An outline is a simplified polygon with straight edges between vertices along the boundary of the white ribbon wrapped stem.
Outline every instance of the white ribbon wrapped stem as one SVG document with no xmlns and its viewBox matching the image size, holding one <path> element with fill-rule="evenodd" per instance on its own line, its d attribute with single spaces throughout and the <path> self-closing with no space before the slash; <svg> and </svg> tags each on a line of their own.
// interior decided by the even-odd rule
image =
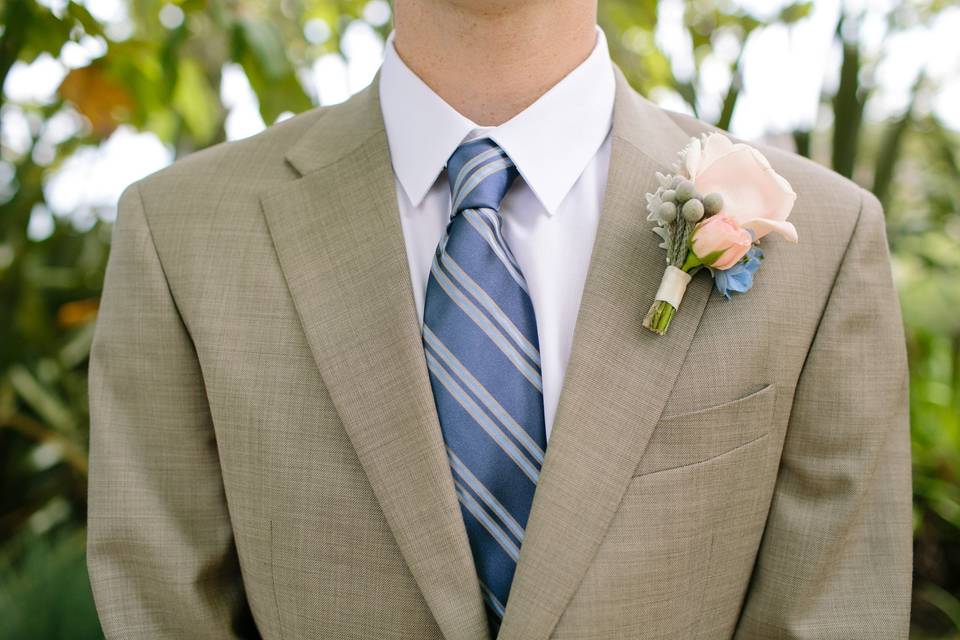
<svg viewBox="0 0 960 640">
<path fill-rule="evenodd" d="M 655 297 L 656 300 L 669 303 L 674 309 L 678 309 L 687 286 L 691 279 L 691 275 L 674 266 L 671 265 L 666 267 L 663 277 Z"/>
</svg>

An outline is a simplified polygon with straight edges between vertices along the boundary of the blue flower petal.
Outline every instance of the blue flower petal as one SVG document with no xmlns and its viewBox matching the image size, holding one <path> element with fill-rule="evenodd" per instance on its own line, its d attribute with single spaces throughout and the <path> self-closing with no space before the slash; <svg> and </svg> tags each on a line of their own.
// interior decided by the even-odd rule
<svg viewBox="0 0 960 640">
<path fill-rule="evenodd" d="M 760 265 L 763 258 L 763 251 L 757 246 L 753 246 L 742 260 L 732 267 L 725 270 L 715 270 L 713 274 L 717 290 L 727 298 L 731 298 L 731 293 L 743 293 L 749 290 L 753 284 L 753 277 Z"/>
</svg>

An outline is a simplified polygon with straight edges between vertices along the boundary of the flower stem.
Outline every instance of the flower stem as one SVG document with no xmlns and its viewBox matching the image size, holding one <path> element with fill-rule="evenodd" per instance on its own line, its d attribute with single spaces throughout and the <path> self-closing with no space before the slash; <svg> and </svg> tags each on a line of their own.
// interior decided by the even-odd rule
<svg viewBox="0 0 960 640">
<path fill-rule="evenodd" d="M 643 327 L 660 335 L 665 334 L 674 315 L 675 311 L 674 307 L 665 301 L 655 300 L 643 320 Z"/>
<path fill-rule="evenodd" d="M 680 267 L 682 270 L 689 273 L 693 269 L 703 264 L 693 251 L 689 251 L 687 254 L 683 263 Z"/>
<path fill-rule="evenodd" d="M 676 223 L 675 240 L 675 244 L 670 264 L 679 268 L 684 262 L 688 254 L 688 239 L 690 230 L 692 225 L 684 221 L 679 221 Z"/>
</svg>

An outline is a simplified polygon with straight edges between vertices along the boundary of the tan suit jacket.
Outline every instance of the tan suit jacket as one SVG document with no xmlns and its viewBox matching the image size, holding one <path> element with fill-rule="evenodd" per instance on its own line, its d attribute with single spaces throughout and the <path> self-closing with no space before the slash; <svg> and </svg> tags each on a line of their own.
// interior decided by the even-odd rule
<svg viewBox="0 0 960 640">
<path fill-rule="evenodd" d="M 482 640 L 488 636 L 482 601 L 447 463 L 424 359 L 396 202 L 394 180 L 375 83 L 342 105 L 313 110 L 249 139 L 201 151 L 129 188 L 122 197 L 91 361 L 91 446 L 89 567 L 98 609 L 109 638 L 368 638 Z M 609 180 L 559 407 L 500 636 L 510 640 L 635 638 L 640 639 L 905 638 L 912 566 L 906 359 L 901 321 L 890 272 L 882 211 L 873 195 L 811 162 L 770 148 L 763 151 L 799 194 L 792 216 L 802 243 L 765 238 L 766 259 L 752 290 L 728 302 L 714 290 L 707 272 L 695 276 L 668 334 L 660 338 L 640 327 L 663 272 L 664 257 L 644 212 L 644 197 L 690 137 L 709 128 L 696 120 L 663 111 L 633 92 L 618 70 Z"/>
</svg>

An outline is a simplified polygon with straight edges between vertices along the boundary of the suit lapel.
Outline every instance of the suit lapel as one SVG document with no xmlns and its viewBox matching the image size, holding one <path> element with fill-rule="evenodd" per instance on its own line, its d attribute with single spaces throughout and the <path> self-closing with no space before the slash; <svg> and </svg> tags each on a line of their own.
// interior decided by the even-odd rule
<svg viewBox="0 0 960 640">
<path fill-rule="evenodd" d="M 261 203 L 279 260 L 321 375 L 404 557 L 444 635 L 449 639 L 478 640 L 487 637 L 485 615 L 459 507 L 453 489 L 425 363 L 401 230 L 386 136 L 383 127 L 375 79 L 371 87 L 344 104 L 321 113 L 320 120 L 286 156 L 302 177 L 265 196 Z"/>
<path fill-rule="evenodd" d="M 646 218 L 644 193 L 656 189 L 655 171 L 669 172 L 688 136 L 662 112 L 634 93 L 618 69 L 610 168 L 604 203 L 576 325 L 573 347 L 553 428 L 499 638 L 533 640 L 548 637 L 586 571 L 646 447 L 680 369 L 711 290 L 711 280 L 702 274 L 693 280 L 666 336 L 658 337 L 640 326 L 655 293 L 665 267 L 664 254 Z"/>
</svg>

